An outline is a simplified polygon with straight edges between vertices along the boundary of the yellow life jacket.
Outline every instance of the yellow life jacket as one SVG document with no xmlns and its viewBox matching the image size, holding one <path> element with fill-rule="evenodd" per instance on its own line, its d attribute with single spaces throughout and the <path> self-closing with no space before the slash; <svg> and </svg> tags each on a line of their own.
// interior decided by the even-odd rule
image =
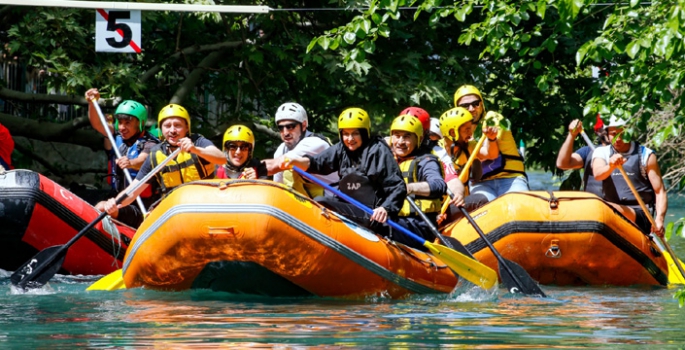
<svg viewBox="0 0 685 350">
<path fill-rule="evenodd" d="M 204 164 L 196 154 L 181 152 L 175 159 L 170 161 L 156 176 L 161 188 L 162 192 L 166 193 L 175 187 L 188 182 L 210 178 L 214 177 L 215 166 L 211 163 Z M 168 143 L 164 142 L 151 149 L 150 158 L 152 169 L 160 163 L 168 157 Z M 194 133 L 191 138 L 194 143 L 198 136 Z"/>
<path fill-rule="evenodd" d="M 324 195 L 324 189 L 320 186 L 305 180 L 298 174 L 291 170 L 285 170 L 283 173 L 283 183 L 287 186 L 292 188 L 298 192 L 311 198 Z"/>
<path fill-rule="evenodd" d="M 426 154 L 418 157 L 412 157 L 402 161 L 399 165 L 404 180 L 406 184 L 417 182 L 420 182 L 417 178 L 417 166 L 419 161 L 427 157 L 431 157 L 435 158 L 433 155 Z M 444 199 L 444 197 L 432 199 L 417 197 L 414 201 L 423 213 L 439 213 Z M 401 216 L 412 216 L 417 214 L 408 202 L 409 198 L 406 198 L 398 215 Z M 442 176 L 444 177 L 442 165 L 440 167 Z"/>
<path fill-rule="evenodd" d="M 482 181 L 500 178 L 507 178 L 518 177 L 522 175 L 526 176 L 523 159 L 519 153 L 518 147 L 511 131 L 507 130 L 499 130 L 497 142 L 500 154 L 498 158 L 494 160 L 489 160 L 482 163 L 483 167 L 483 172 Z"/>
</svg>

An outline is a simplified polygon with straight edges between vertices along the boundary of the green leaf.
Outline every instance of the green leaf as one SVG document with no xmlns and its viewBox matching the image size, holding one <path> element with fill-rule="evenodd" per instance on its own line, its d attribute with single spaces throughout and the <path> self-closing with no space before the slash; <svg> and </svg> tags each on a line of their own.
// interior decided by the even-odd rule
<svg viewBox="0 0 685 350">
<path fill-rule="evenodd" d="M 318 38 L 318 44 L 325 50 L 327 50 L 329 48 L 330 40 L 328 37 L 322 36 Z"/>
<path fill-rule="evenodd" d="M 593 44 L 593 42 L 592 41 L 588 41 L 580 47 L 576 53 L 576 63 L 579 67 L 583 62 L 585 57 L 588 51 Z"/>
<path fill-rule="evenodd" d="M 544 19 L 547 5 L 547 0 L 539 0 L 537 4 L 537 10 L 536 12 L 538 16 L 542 19 Z"/>
<path fill-rule="evenodd" d="M 626 49 L 626 53 L 631 59 L 635 57 L 639 51 L 640 50 L 640 46 L 638 42 L 637 41 L 633 41 L 627 45 Z"/>
<path fill-rule="evenodd" d="M 346 32 L 343 37 L 343 40 L 349 45 L 355 44 L 354 43 L 356 39 L 356 34 L 352 32 Z"/>
<path fill-rule="evenodd" d="M 316 44 L 317 46 L 318 40 L 317 38 L 313 38 L 315 39 L 311 40 L 306 49 L 306 53 L 312 52 L 311 51 Z"/>
</svg>

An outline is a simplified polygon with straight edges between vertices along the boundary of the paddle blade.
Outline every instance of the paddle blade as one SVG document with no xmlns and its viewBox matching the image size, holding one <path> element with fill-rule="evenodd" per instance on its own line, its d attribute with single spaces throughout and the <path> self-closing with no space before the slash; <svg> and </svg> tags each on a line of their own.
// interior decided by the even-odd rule
<svg viewBox="0 0 685 350">
<path fill-rule="evenodd" d="M 101 290 L 109 291 L 113 290 L 124 289 L 126 288 L 125 283 L 123 279 L 123 270 L 119 269 L 101 278 L 86 289 L 86 291 Z"/>
<path fill-rule="evenodd" d="M 537 295 L 542 297 L 546 297 L 545 293 L 540 288 L 536 282 L 532 279 L 525 269 L 518 264 L 503 257 L 499 264 L 499 272 L 503 283 L 510 293 L 514 294 Z"/>
<path fill-rule="evenodd" d="M 19 287 L 23 289 L 30 288 L 30 289 L 42 287 L 46 283 L 59 271 L 65 259 L 67 250 L 63 245 L 48 247 L 37 254 L 14 272 L 11 276 L 11 282 L 15 287 Z"/>
<path fill-rule="evenodd" d="M 458 275 L 472 283 L 485 289 L 489 289 L 498 282 L 497 273 L 493 270 L 480 262 L 447 247 L 440 245 L 436 245 L 426 241 L 424 246 L 453 270 Z"/>
<path fill-rule="evenodd" d="M 462 243 L 453 237 L 441 235 L 442 240 L 440 241 L 444 241 L 444 245 L 455 250 L 460 253 L 473 259 L 475 259 L 475 258 Z"/>
</svg>

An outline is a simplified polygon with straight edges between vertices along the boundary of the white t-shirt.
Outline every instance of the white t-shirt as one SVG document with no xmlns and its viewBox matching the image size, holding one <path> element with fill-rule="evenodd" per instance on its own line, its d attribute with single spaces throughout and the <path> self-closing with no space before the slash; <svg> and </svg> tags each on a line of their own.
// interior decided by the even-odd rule
<svg viewBox="0 0 685 350">
<path fill-rule="evenodd" d="M 593 153 L 592 157 L 593 161 L 593 163 L 595 158 L 603 159 L 608 165 L 610 160 L 611 152 L 611 148 L 610 144 L 605 146 L 601 146 L 596 148 Z M 621 154 L 625 157 L 626 157 L 631 153 L 634 151 L 635 143 L 631 141 L 631 145 L 630 148 L 628 152 Z"/>
<path fill-rule="evenodd" d="M 274 154 L 274 158 L 277 158 L 283 155 L 290 158 L 301 157 L 308 155 L 315 155 L 320 153 L 330 147 L 328 143 L 320 138 L 312 135 L 311 131 L 306 131 L 305 136 L 293 149 L 287 148 L 286 144 L 282 143 L 277 149 Z M 339 177 L 337 172 L 334 172 L 328 175 L 314 175 L 315 177 L 328 184 L 339 182 Z M 272 179 L 276 182 L 283 183 L 283 172 L 275 173 Z M 325 192 L 329 195 L 333 195 L 330 192 Z"/>
</svg>

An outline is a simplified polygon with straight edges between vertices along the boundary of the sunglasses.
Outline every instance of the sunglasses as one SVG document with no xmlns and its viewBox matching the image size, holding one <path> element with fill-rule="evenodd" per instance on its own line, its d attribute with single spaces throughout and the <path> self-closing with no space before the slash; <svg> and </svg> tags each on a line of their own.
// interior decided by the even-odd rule
<svg viewBox="0 0 685 350">
<path fill-rule="evenodd" d="M 235 151 L 239 149 L 243 151 L 249 151 L 251 147 L 249 144 L 243 144 L 239 145 L 231 143 L 231 144 L 226 145 L 226 148 L 230 151 Z"/>
<path fill-rule="evenodd" d="M 475 108 L 479 107 L 481 103 L 481 100 L 475 100 L 475 101 L 468 103 L 463 103 L 458 105 L 458 107 L 461 107 L 467 109 L 470 107 L 468 106 Z"/>
<path fill-rule="evenodd" d="M 277 125 L 277 127 L 279 131 L 284 131 L 282 130 L 286 129 L 289 131 L 293 130 L 299 123 L 288 123 L 290 124 L 285 124 Z"/>
</svg>

